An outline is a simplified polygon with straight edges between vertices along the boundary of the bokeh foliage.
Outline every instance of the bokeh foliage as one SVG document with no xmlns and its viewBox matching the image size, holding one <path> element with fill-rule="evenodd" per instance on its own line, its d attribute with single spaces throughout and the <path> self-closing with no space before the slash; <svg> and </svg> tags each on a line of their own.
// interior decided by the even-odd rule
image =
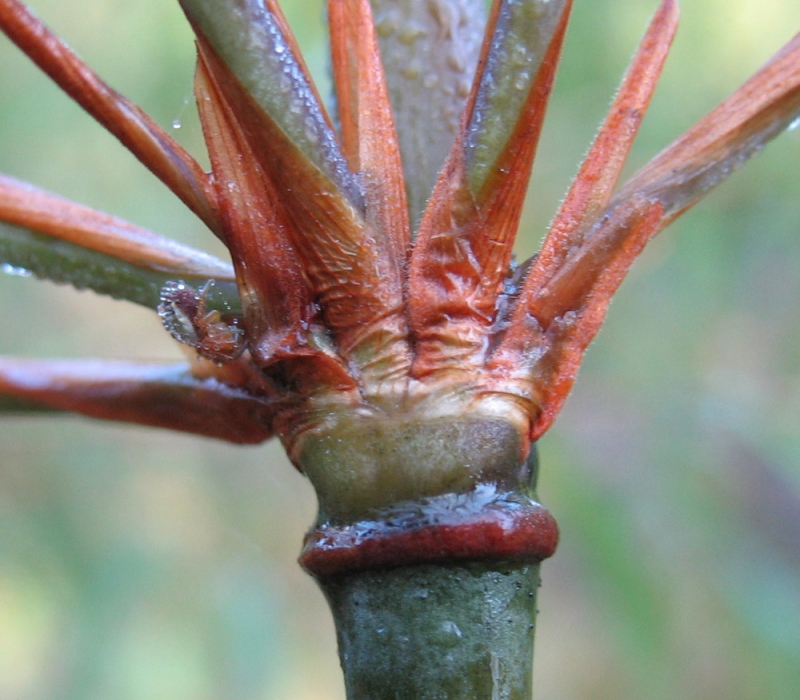
<svg viewBox="0 0 800 700">
<path fill-rule="evenodd" d="M 795 699 L 800 685 L 800 185 L 800 129 L 784 136 L 652 244 L 624 284 L 557 425 L 542 441 L 541 494 L 562 525 L 562 545 L 545 567 L 535 665 L 537 697 L 552 700 L 695 698 L 722 700 Z M 343 699 L 331 623 L 320 594 L 293 562 L 315 509 L 311 489 L 274 447 L 242 448 L 137 428 L 111 426 L 76 418 L 16 419 L 0 423 L 0 697 L 16 700 L 291 698 L 298 700 Z M 0 43 L 0 170 L 220 255 L 213 237 L 139 164 L 67 100 L 5 40 Z M 33 6 L 104 78 L 145 108 L 198 156 L 202 150 L 191 97 L 193 45 L 176 3 L 165 0 L 38 0 Z M 638 167 L 740 84 L 800 27 L 800 9 L 795 0 L 682 0 L 682 27 L 631 161 Z M 640 0 L 577 1 L 540 151 L 519 244 L 520 257 L 531 254 L 589 143 L 656 2 Z M 0 276 L 0 353 L 33 356 L 178 358 L 178 350 L 150 312 L 132 306 L 21 277 Z M 283 3 L 319 80 L 327 80 L 322 11 L 319 0 L 293 0 Z"/>
</svg>

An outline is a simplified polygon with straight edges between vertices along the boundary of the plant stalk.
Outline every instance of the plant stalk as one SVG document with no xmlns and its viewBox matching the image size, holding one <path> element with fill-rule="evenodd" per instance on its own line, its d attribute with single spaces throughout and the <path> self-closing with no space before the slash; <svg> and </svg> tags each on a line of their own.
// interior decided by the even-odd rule
<svg viewBox="0 0 800 700">
<path fill-rule="evenodd" d="M 320 495 L 320 515 L 316 528 L 309 533 L 299 562 L 319 582 L 333 613 L 348 700 L 532 700 L 532 659 L 540 562 L 554 552 L 558 535 L 555 520 L 536 500 L 535 485 L 538 469 L 535 446 L 520 452 L 521 438 L 510 426 L 492 420 L 456 418 L 424 423 L 391 423 L 338 431 L 308 444 L 303 465 Z"/>
<path fill-rule="evenodd" d="M 535 604 L 540 564 L 496 561 L 415 565 L 359 572 L 320 582 L 334 616 L 348 700 L 529 700 L 532 696 L 532 659 L 535 623 Z"/>
</svg>

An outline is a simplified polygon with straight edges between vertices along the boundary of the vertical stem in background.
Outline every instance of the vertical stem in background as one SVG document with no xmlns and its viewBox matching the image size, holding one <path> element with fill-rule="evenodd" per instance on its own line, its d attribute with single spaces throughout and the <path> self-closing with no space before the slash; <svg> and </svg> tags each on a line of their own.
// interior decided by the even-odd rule
<svg viewBox="0 0 800 700">
<path fill-rule="evenodd" d="M 402 157 L 412 230 L 417 227 L 441 169 L 453 144 L 472 83 L 486 23 L 486 1 L 480 0 L 371 0 Z"/>
</svg>

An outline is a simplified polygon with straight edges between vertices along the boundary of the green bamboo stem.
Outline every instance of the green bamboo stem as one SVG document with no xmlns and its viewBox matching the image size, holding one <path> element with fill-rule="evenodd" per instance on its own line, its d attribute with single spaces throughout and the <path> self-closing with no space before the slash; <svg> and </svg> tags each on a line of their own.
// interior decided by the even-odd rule
<svg viewBox="0 0 800 700">
<path fill-rule="evenodd" d="M 539 565 L 499 561 L 456 564 L 416 565 L 360 572 L 327 580 L 321 584 L 334 616 L 348 700 L 529 700 L 532 696 L 532 658 L 535 626 L 536 594 L 539 583 Z"/>
<path fill-rule="evenodd" d="M 320 497 L 320 515 L 315 529 L 308 535 L 300 562 L 318 581 L 333 611 L 348 700 L 532 700 L 532 659 L 540 562 L 554 551 L 558 533 L 554 519 L 536 500 L 537 457 L 534 445 L 525 459 L 520 458 L 521 437 L 513 426 L 498 417 L 442 418 L 427 422 L 387 420 L 363 424 L 346 422 L 306 443 L 303 464 Z"/>
</svg>

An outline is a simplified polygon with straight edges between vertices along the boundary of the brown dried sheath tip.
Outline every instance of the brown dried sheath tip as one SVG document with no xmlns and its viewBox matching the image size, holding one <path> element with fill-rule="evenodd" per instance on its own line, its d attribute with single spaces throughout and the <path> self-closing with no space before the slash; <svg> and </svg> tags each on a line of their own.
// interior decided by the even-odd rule
<svg viewBox="0 0 800 700">
<path fill-rule="evenodd" d="M 621 283 L 633 262 L 658 229 L 663 217 L 663 209 L 660 203 L 635 198 L 624 203 L 606 219 L 603 225 L 598 226 L 598 238 L 605 235 L 603 227 L 616 234 L 617 244 L 612 255 L 602 254 L 605 266 L 597 277 L 592 288 L 578 311 L 565 313 L 554 321 L 544 339 L 544 354 L 533 370 L 534 393 L 539 397 L 540 411 L 533 421 L 530 438 L 537 441 L 550 427 L 563 406 L 575 380 L 583 354 L 600 329 L 612 296 Z"/>
<path fill-rule="evenodd" d="M 354 382 L 340 359 L 316 347 L 310 336 L 316 322 L 314 309 L 298 256 L 287 233 L 292 226 L 280 197 L 255 156 L 251 136 L 242 128 L 219 83 L 230 77 L 201 38 L 195 87 L 205 136 L 219 193 L 221 217 L 235 266 L 246 313 L 245 317 L 247 341 L 255 362 L 265 369 L 278 362 L 291 361 L 293 369 L 286 369 L 299 390 L 312 392 L 325 387 L 352 390 Z"/>
<path fill-rule="evenodd" d="M 405 176 L 412 230 L 418 229 L 423 211 L 458 131 L 459 121 L 469 94 L 485 28 L 487 8 L 485 0 L 439 0 L 421 3 L 417 0 L 371 0 L 393 113 L 397 128 Z"/>
<path fill-rule="evenodd" d="M 347 167 L 330 120 L 279 5 L 275 0 L 228 0 L 222 3 L 217 0 L 180 0 L 181 5 L 197 36 L 202 38 L 235 78 L 239 86 L 257 106 L 257 112 L 270 118 L 285 138 L 295 145 L 304 158 L 312 162 L 330 181 L 332 186 L 356 206 L 360 206 L 362 199 L 357 181 Z"/>
<path fill-rule="evenodd" d="M 666 213 L 661 229 L 694 204 L 762 148 L 769 141 L 781 133 L 800 117 L 800 34 L 797 34 L 771 59 L 737 91 L 643 167 L 627 182 L 613 200 L 620 201 L 638 192 L 662 202 Z"/>
</svg>

